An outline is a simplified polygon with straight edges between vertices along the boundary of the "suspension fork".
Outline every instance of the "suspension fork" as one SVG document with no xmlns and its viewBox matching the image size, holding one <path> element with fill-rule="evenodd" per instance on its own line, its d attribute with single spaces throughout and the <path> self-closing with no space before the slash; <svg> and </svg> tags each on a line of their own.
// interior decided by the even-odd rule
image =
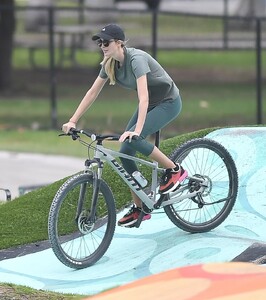
<svg viewBox="0 0 266 300">
<path fill-rule="evenodd" d="M 92 197 L 90 213 L 88 216 L 88 217 L 87 221 L 94 222 L 95 222 L 96 216 L 96 210 L 98 199 L 99 192 L 100 188 L 101 181 L 103 168 L 103 163 L 100 159 L 96 158 L 94 158 L 91 162 L 90 164 L 95 163 L 97 164 L 97 167 L 93 169 L 93 193 Z"/>
<path fill-rule="evenodd" d="M 92 222 L 96 221 L 95 220 L 96 209 L 98 198 L 100 187 L 102 174 L 103 166 L 103 162 L 99 159 L 94 159 L 92 160 L 86 160 L 85 165 L 87 170 L 89 169 L 93 177 L 92 188 L 93 186 L 93 191 L 91 205 L 90 209 L 87 216 L 87 221 Z M 82 184 L 80 189 L 78 202 L 77 211 L 77 215 L 76 220 L 79 217 L 82 211 L 86 192 L 87 187 L 88 183 L 83 183 L 85 184 Z M 97 164 L 97 167 L 93 166 L 93 170 L 90 169 L 91 165 L 92 166 L 92 164 Z"/>
<path fill-rule="evenodd" d="M 84 200 L 86 189 L 88 184 L 87 183 L 83 183 L 85 184 L 82 184 L 79 192 L 79 196 L 78 200 L 77 211 L 75 220 L 78 221 L 79 216 L 80 216 L 82 211 Z"/>
</svg>

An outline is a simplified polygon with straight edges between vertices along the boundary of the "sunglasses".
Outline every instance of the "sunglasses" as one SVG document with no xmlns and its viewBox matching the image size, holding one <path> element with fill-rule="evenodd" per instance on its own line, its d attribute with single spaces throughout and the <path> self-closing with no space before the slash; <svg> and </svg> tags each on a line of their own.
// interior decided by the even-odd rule
<svg viewBox="0 0 266 300">
<path fill-rule="evenodd" d="M 108 47 L 110 43 L 114 41 L 115 40 L 108 40 L 98 39 L 96 42 L 99 47 L 105 46 L 103 47 Z"/>
</svg>

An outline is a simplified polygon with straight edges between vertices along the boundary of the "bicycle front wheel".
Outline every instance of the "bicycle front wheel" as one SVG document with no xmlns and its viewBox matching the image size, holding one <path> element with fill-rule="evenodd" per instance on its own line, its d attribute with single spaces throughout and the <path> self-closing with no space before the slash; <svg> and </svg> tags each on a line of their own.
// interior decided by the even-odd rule
<svg viewBox="0 0 266 300">
<path fill-rule="evenodd" d="M 170 205 L 164 207 L 165 212 L 171 221 L 177 226 L 183 230 L 193 233 L 206 232 L 213 229 L 222 223 L 230 213 L 235 203 L 238 191 L 238 176 L 235 164 L 229 152 L 220 144 L 212 140 L 204 138 L 198 138 L 190 141 L 184 144 L 173 152 L 171 156 L 172 160 L 181 164 L 184 169 L 187 170 L 189 176 L 188 183 L 188 190 L 182 193 L 196 192 L 199 187 L 196 180 L 193 180 L 192 177 L 202 179 L 208 183 L 203 192 L 194 197 L 188 198 Z M 179 195 L 170 194 L 169 197 L 178 197 Z"/>
<path fill-rule="evenodd" d="M 52 249 L 59 260 L 67 266 L 76 269 L 80 269 L 88 267 L 94 264 L 104 255 L 110 244 L 114 233 L 116 221 L 116 212 L 114 199 L 111 191 L 107 184 L 102 179 L 100 184 L 96 206 L 92 206 L 93 193 L 94 191 L 93 178 L 91 174 L 82 173 L 72 177 L 65 182 L 58 191 L 53 200 L 50 210 L 48 224 L 48 233 Z"/>
</svg>

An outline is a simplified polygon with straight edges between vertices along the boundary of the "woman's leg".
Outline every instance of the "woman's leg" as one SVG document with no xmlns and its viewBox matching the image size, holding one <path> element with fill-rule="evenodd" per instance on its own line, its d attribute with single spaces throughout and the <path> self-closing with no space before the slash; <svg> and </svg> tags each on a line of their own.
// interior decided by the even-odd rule
<svg viewBox="0 0 266 300">
<path fill-rule="evenodd" d="M 132 160 L 127 159 L 123 158 L 120 158 L 121 161 L 123 166 L 128 173 L 131 174 L 135 171 L 138 170 L 136 163 Z M 135 156 L 136 155 L 136 151 L 135 149 L 131 147 L 130 143 L 124 142 L 123 142 L 120 148 L 120 153 L 126 154 L 131 156 Z M 130 128 L 134 128 L 137 121 L 138 114 L 138 110 L 135 112 L 130 120 L 127 125 L 125 131 L 128 131 L 132 129 Z"/>
<path fill-rule="evenodd" d="M 162 152 L 155 146 L 152 152 L 149 156 L 152 160 L 156 161 L 163 167 L 167 169 L 171 168 L 175 168 L 176 167 L 175 163 L 171 160 L 170 160 L 168 156 L 167 156 Z"/>
<path fill-rule="evenodd" d="M 157 106 L 148 112 L 146 118 L 144 126 L 141 134 L 136 140 L 132 140 L 130 144 L 128 141 L 123 143 L 120 151 L 130 155 L 134 154 L 138 151 L 158 162 L 162 167 L 169 169 L 177 167 L 169 158 L 156 147 L 145 139 L 147 136 L 152 134 L 164 127 L 176 117 L 179 113 L 181 109 L 181 100 L 179 97 L 178 99 L 166 101 Z M 128 173 L 132 174 L 137 168 L 136 164 L 131 161 L 126 159 L 122 159 L 123 166 L 126 169 Z M 126 130 L 134 131 L 137 118 L 137 111 L 135 113 L 129 122 Z M 141 207 L 142 203 L 140 199 L 131 191 L 133 200 L 137 207 Z"/>
<path fill-rule="evenodd" d="M 128 147 L 133 149 L 145 155 L 150 157 L 155 160 L 165 168 L 170 168 L 174 166 L 174 163 L 153 144 L 146 140 L 146 137 L 150 135 L 155 133 L 164 127 L 177 117 L 181 109 L 181 100 L 182 99 L 178 98 L 174 100 L 169 100 L 162 103 L 155 107 L 147 113 L 146 119 L 140 136 L 133 140 L 129 144 L 129 141 L 124 142 Z M 134 131 L 135 127 L 135 123 L 132 127 L 126 130 Z M 137 120 L 137 115 L 135 115 L 135 116 Z"/>
<path fill-rule="evenodd" d="M 123 166 L 128 173 L 131 174 L 135 171 L 138 170 L 136 163 L 132 160 L 129 160 L 124 158 L 120 158 L 121 161 Z M 129 143 L 122 143 L 120 150 L 121 153 L 126 154 L 131 156 L 135 156 L 136 152 L 137 151 L 133 148 L 131 146 Z M 138 113 L 138 109 L 133 115 L 126 127 L 126 131 L 131 130 L 134 128 L 137 121 Z M 142 206 L 142 202 L 136 194 L 130 190 L 132 197 L 133 202 L 134 202 L 137 207 L 141 207 Z"/>
</svg>

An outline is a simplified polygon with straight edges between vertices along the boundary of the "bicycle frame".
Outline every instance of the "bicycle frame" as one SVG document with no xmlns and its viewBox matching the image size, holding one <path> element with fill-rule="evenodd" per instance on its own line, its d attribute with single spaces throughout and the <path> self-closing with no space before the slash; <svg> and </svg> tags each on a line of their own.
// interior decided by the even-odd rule
<svg viewBox="0 0 266 300">
<path fill-rule="evenodd" d="M 158 196 L 156 189 L 158 188 L 158 184 L 157 180 L 158 176 L 158 172 L 164 171 L 164 169 L 158 167 L 158 163 L 156 161 L 150 162 L 140 158 L 134 157 L 106 148 L 102 145 L 97 144 L 95 148 L 94 160 L 88 160 L 89 165 L 96 162 L 98 167 L 97 168 L 97 178 L 101 179 L 103 164 L 100 162 L 104 161 L 108 163 L 112 168 L 128 186 L 141 200 L 145 204 L 148 209 L 153 210 L 154 208 L 158 208 L 178 202 L 188 198 L 194 197 L 200 193 L 202 193 L 208 185 L 207 181 L 201 178 L 195 177 L 189 177 L 187 178 L 195 181 L 200 182 L 201 186 L 198 190 L 193 192 L 189 192 L 184 195 L 179 195 L 185 190 L 189 189 L 188 183 L 183 185 L 176 191 L 165 195 L 159 193 L 161 199 L 157 200 Z M 151 168 L 152 168 L 152 176 L 151 191 L 148 196 L 143 189 L 138 185 L 134 179 L 118 162 L 116 157 L 121 157 L 141 163 Z M 158 202 L 161 203 L 155 207 Z"/>
</svg>

